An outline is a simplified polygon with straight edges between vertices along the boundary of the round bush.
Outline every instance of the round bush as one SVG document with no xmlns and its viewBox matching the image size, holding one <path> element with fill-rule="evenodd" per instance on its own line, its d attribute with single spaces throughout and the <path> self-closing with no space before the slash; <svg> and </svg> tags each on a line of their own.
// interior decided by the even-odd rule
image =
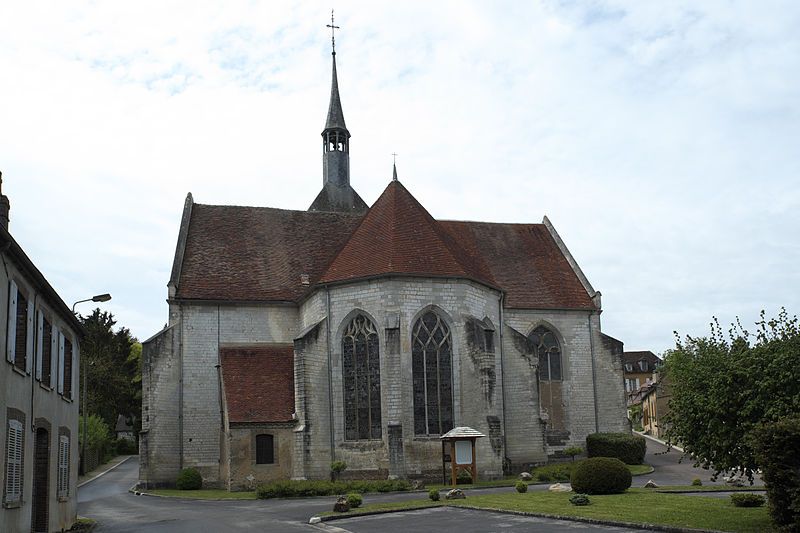
<svg viewBox="0 0 800 533">
<path fill-rule="evenodd" d="M 176 481 L 176 488 L 180 490 L 198 490 L 202 488 L 202 477 L 198 470 L 191 468 L 186 468 L 181 471 Z"/>
<path fill-rule="evenodd" d="M 575 493 L 596 494 L 611 494 L 622 493 L 631 486 L 632 477 L 628 468 L 623 462 L 615 458 L 597 457 L 584 460 L 573 469 L 570 482 Z"/>
<path fill-rule="evenodd" d="M 472 477 L 470 472 L 466 470 L 461 470 L 457 475 L 457 485 L 466 484 L 472 484 Z"/>
<path fill-rule="evenodd" d="M 515 488 L 518 493 L 526 493 L 528 489 L 528 484 L 522 481 L 517 481 L 515 485 Z"/>
<path fill-rule="evenodd" d="M 739 507 L 759 507 L 764 505 L 765 499 L 763 496 L 751 493 L 738 493 L 730 495 L 733 505 Z"/>
<path fill-rule="evenodd" d="M 646 441 L 644 437 L 627 433 L 595 433 L 587 436 L 586 441 L 586 449 L 588 458 L 599 457 L 613 457 L 622 461 L 627 464 L 643 464 L 646 451 Z"/>
<path fill-rule="evenodd" d="M 691 485 L 694 486 L 702 486 L 702 481 L 699 477 L 695 477 L 692 481 Z"/>
<path fill-rule="evenodd" d="M 570 497 L 569 501 L 574 505 L 579 506 L 585 506 L 591 503 L 588 495 L 584 494 L 575 494 Z"/>
<path fill-rule="evenodd" d="M 351 493 L 347 495 L 347 501 L 351 509 L 358 508 L 363 503 L 363 499 L 361 495 L 357 493 Z"/>
<path fill-rule="evenodd" d="M 440 494 L 438 489 L 433 488 L 431 489 L 430 489 L 428 493 L 429 497 L 432 501 L 439 501 L 440 499 Z"/>
</svg>

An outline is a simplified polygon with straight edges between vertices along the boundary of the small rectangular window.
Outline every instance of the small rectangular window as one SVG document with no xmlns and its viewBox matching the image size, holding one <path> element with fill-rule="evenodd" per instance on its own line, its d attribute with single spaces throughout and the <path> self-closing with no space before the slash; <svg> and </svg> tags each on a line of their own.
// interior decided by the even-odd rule
<svg viewBox="0 0 800 533">
<path fill-rule="evenodd" d="M 14 351 L 14 365 L 21 370 L 26 370 L 27 341 L 28 333 L 28 301 L 25 295 L 19 290 L 17 295 L 15 315 L 16 319 L 16 335 Z"/>
<path fill-rule="evenodd" d="M 5 497 L 5 503 L 16 503 L 21 501 L 23 474 L 24 432 L 24 427 L 22 421 L 15 419 L 8 419 L 6 448 Z"/>
<path fill-rule="evenodd" d="M 274 464 L 274 440 L 273 435 L 268 434 L 256 435 L 256 464 Z"/>
<path fill-rule="evenodd" d="M 42 383 L 48 386 L 51 386 L 52 340 L 52 326 L 45 316 L 41 314 L 41 327 L 39 337 L 39 341 L 37 365 L 39 372 L 39 378 Z"/>
<path fill-rule="evenodd" d="M 60 498 L 66 498 L 69 496 L 70 454 L 70 439 L 68 435 L 61 434 L 59 437 L 58 454 L 57 489 L 57 496 Z"/>
</svg>

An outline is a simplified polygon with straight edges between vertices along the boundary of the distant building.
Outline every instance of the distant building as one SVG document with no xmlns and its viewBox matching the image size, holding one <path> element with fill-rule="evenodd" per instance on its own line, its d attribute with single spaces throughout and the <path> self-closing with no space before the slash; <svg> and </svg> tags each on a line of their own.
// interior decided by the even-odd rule
<svg viewBox="0 0 800 533">
<path fill-rule="evenodd" d="M 665 432 L 669 427 L 665 420 L 666 415 L 670 412 L 669 405 L 671 397 L 671 385 L 668 376 L 662 372 L 658 372 L 655 376 L 654 382 L 644 391 L 641 398 L 642 410 L 642 427 L 644 432 L 655 437 L 662 438 Z"/>
<path fill-rule="evenodd" d="M 631 393 L 636 393 L 643 385 L 650 384 L 653 380 L 653 374 L 658 366 L 661 364 L 662 360 L 651 351 L 626 351 L 623 355 L 623 375 L 625 383 L 625 390 L 628 395 L 630 404 Z"/>
<path fill-rule="evenodd" d="M 53 532 L 68 529 L 75 523 L 77 510 L 78 410 L 79 345 L 84 333 L 80 323 L 8 231 L 9 199 L 1 193 L 2 179 L 0 174 L 0 251 L 3 267 L 0 271 L 0 308 L 5 315 L 0 316 L 0 337 L 5 348 L 5 363 L 0 365 L 0 398 L 2 402 L 0 440 L 3 445 L 1 464 L 3 478 L 0 532 Z"/>
<path fill-rule="evenodd" d="M 124 439 L 135 443 L 135 432 L 133 424 L 131 419 L 124 416 L 121 413 L 118 417 L 115 427 L 115 435 L 117 439 Z"/>
</svg>

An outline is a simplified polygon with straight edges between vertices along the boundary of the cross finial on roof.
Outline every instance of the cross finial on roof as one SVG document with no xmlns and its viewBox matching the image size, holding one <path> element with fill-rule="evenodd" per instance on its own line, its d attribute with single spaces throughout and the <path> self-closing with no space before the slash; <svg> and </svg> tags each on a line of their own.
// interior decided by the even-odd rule
<svg viewBox="0 0 800 533">
<path fill-rule="evenodd" d="M 397 181 L 398 180 L 396 166 L 396 157 L 398 154 L 393 152 L 392 154 L 393 158 L 393 181 Z"/>
<path fill-rule="evenodd" d="M 331 24 L 325 26 L 331 28 L 332 40 L 332 54 L 335 55 L 335 29 L 340 29 L 340 27 L 335 25 L 334 22 L 334 11 L 332 8 L 331 13 Z"/>
</svg>

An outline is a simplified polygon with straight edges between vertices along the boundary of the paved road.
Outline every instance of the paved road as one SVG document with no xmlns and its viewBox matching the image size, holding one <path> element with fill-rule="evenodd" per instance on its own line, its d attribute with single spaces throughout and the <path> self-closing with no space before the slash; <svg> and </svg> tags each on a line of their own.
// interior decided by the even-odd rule
<svg viewBox="0 0 800 533">
<path fill-rule="evenodd" d="M 502 531 L 508 532 L 529 531 L 534 527 L 538 531 L 562 531 L 566 529 L 579 529 L 585 531 L 623 531 L 618 528 L 609 528 L 573 522 L 558 521 L 449 508 L 426 510 L 336 521 L 315 527 L 307 524 L 308 518 L 332 508 L 334 497 L 245 501 L 202 501 L 136 496 L 127 491 L 136 483 L 138 471 L 138 457 L 133 457 L 114 470 L 80 488 L 78 492 L 78 513 L 99 521 L 98 532 L 212 532 L 259 531 L 277 532 L 350 531 L 357 533 L 372 531 L 384 533 L 415 531 L 456 531 L 463 533 Z M 692 468 L 690 463 L 677 463 L 679 452 L 664 453 L 666 448 L 649 441 L 647 462 L 657 467 L 653 474 L 634 478 L 634 486 L 641 486 L 650 478 L 661 484 L 689 484 L 694 476 L 700 476 L 706 485 L 710 472 Z M 364 502 L 371 503 L 420 499 L 425 493 L 367 494 Z M 514 490 L 510 488 L 469 491 L 474 494 Z M 546 490 L 546 485 L 532 485 L 529 490 Z"/>
</svg>

